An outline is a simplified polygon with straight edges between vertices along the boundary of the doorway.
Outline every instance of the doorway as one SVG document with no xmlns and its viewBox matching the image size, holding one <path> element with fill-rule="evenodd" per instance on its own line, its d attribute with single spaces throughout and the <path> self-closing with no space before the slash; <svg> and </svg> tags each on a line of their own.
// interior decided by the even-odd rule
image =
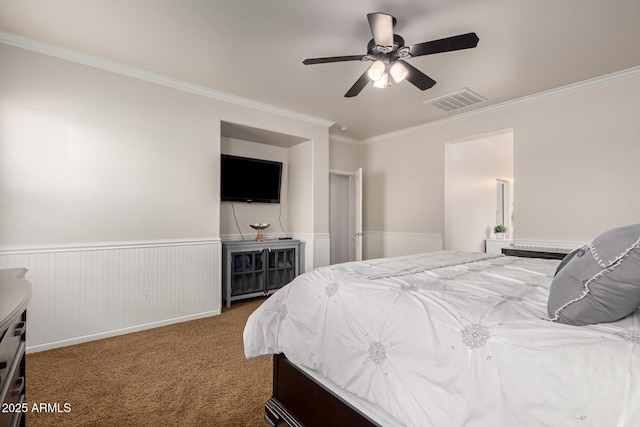
<svg viewBox="0 0 640 427">
<path fill-rule="evenodd" d="M 352 261 L 362 260 L 362 188 L 362 168 L 354 172 L 330 171 L 329 196 L 329 222 L 330 244 L 330 263 L 334 264 Z"/>
<path fill-rule="evenodd" d="M 496 225 L 500 224 L 505 226 L 509 235 L 512 231 L 511 222 L 511 182 L 508 180 L 497 178 L 496 181 Z"/>
<path fill-rule="evenodd" d="M 510 128 L 484 134 L 476 135 L 445 143 L 445 225 L 444 248 L 473 252 L 484 252 L 486 240 L 494 237 L 493 228 L 499 223 L 507 226 L 507 233 L 512 236 L 512 222 L 514 181 L 513 158 L 514 131 Z"/>
</svg>

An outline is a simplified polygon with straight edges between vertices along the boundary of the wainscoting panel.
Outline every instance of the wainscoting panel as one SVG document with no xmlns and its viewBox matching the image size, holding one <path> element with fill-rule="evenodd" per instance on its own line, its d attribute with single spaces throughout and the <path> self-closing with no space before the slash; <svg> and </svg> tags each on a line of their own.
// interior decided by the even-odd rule
<svg viewBox="0 0 640 427">
<path fill-rule="evenodd" d="M 513 241 L 513 246 L 519 248 L 523 249 L 542 250 L 551 250 L 555 249 L 570 250 L 576 249 L 585 245 L 588 242 L 569 242 L 551 241 L 529 240 L 519 240 L 517 239 Z"/>
<path fill-rule="evenodd" d="M 301 257 L 300 272 L 307 272 L 319 267 L 325 266 L 329 264 L 330 239 L 330 235 L 322 233 L 312 234 L 293 233 L 292 237 L 301 241 Z"/>
<path fill-rule="evenodd" d="M 221 289 L 220 278 L 221 249 L 220 240 L 202 240 L 149 242 L 130 242 L 113 244 L 79 245 L 61 247 L 0 249 L 0 268 L 26 267 L 29 271 L 27 276 L 33 287 L 32 299 L 28 309 L 27 351 L 31 352 L 44 350 L 217 314 L 221 313 Z"/>
<path fill-rule="evenodd" d="M 364 259 L 371 259 L 396 256 L 407 255 L 424 252 L 440 251 L 444 249 L 444 243 L 443 236 L 439 235 L 416 233 L 384 232 L 376 231 L 364 231 Z M 583 246 L 586 242 L 571 242 L 513 239 L 513 245 L 523 249 L 551 250 L 555 249 L 570 250 Z"/>
</svg>

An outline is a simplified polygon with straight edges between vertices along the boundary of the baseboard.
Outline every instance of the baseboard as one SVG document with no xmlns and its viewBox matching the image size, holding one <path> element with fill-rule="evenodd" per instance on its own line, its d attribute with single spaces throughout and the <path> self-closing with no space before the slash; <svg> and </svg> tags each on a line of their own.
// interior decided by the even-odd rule
<svg viewBox="0 0 640 427">
<path fill-rule="evenodd" d="M 182 317 L 164 320 L 131 327 L 78 337 L 39 345 L 27 346 L 26 353 L 32 353 L 89 342 L 113 337 L 126 334 L 155 328 L 183 322 L 215 316 L 221 314 L 221 309 L 215 310 Z"/>
</svg>

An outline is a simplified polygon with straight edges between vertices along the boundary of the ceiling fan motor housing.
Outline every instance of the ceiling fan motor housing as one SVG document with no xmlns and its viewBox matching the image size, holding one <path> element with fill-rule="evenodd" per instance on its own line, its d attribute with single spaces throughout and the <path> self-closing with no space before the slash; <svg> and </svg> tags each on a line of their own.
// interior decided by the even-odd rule
<svg viewBox="0 0 640 427">
<path fill-rule="evenodd" d="M 372 61 L 380 60 L 388 64 L 392 62 L 397 58 L 406 58 L 411 56 L 409 47 L 405 47 L 405 40 L 400 36 L 394 33 L 393 37 L 394 41 L 394 47 L 390 50 L 383 46 L 376 45 L 374 39 L 370 40 L 367 46 L 367 55 L 361 57 L 363 61 L 367 60 Z"/>
</svg>

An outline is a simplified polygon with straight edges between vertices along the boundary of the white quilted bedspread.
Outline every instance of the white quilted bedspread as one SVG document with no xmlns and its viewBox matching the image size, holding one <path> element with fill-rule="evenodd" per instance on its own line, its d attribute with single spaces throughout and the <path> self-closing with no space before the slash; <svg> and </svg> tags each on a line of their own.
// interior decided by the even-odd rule
<svg viewBox="0 0 640 427">
<path fill-rule="evenodd" d="M 245 355 L 250 358 L 266 354 L 284 353 L 292 362 L 317 371 L 338 386 L 374 404 L 403 425 L 421 427 L 539 427 L 543 426 L 564 427 L 631 427 L 640 425 L 640 312 L 615 323 L 578 327 L 546 321 L 546 307 L 550 283 L 559 261 L 445 251 L 323 267 L 302 275 L 270 297 L 249 318 L 244 331 Z"/>
</svg>

